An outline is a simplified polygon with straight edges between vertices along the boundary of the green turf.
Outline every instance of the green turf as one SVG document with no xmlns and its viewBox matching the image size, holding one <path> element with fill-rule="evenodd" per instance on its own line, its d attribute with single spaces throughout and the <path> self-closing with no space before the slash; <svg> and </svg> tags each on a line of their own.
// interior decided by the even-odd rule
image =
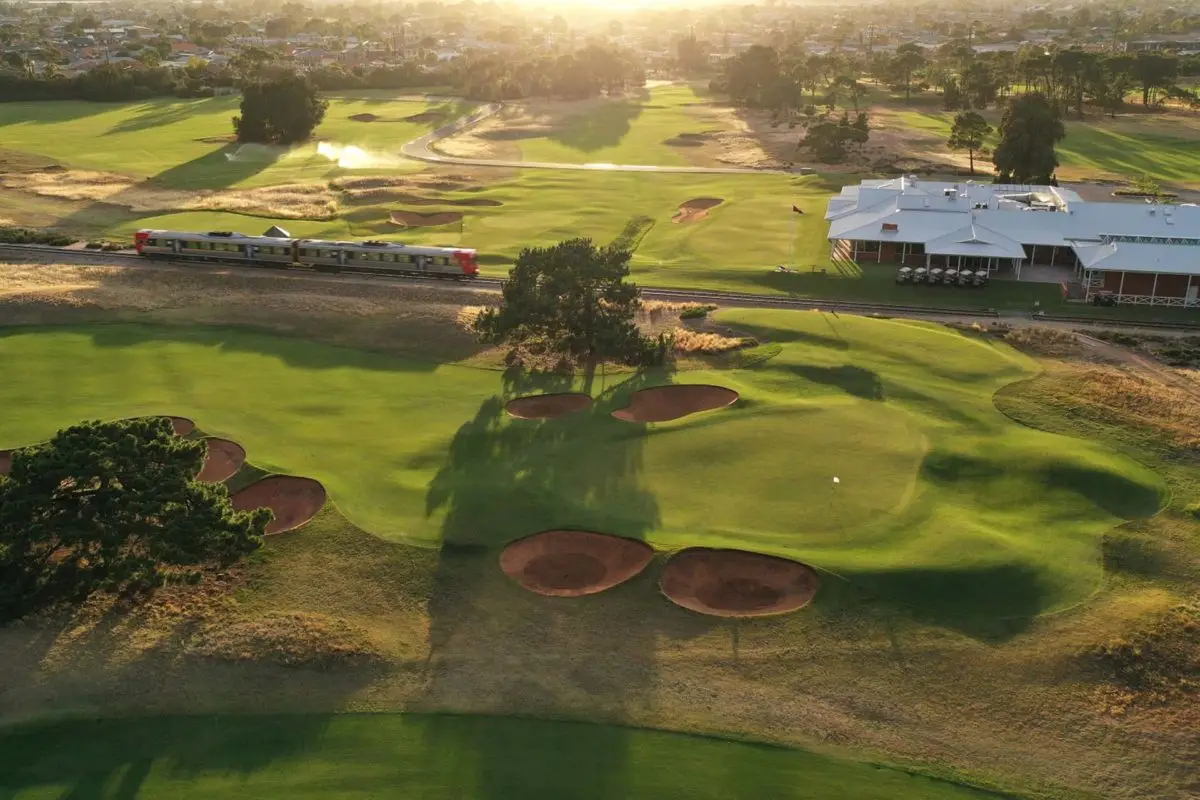
<svg viewBox="0 0 1200 800">
<path fill-rule="evenodd" d="M 424 800 L 453 799 L 672 798 L 727 800 L 740 797 L 817 800 L 850 796 L 863 800 L 950 800 L 1005 796 L 890 768 L 809 752 L 659 732 L 577 723 L 462 716 L 392 715 L 297 716 L 289 717 L 175 717 L 62 723 L 0 730 L 0 795 L 13 800 L 60 797 L 131 798 L 353 798 L 408 797 Z"/>
<path fill-rule="evenodd" d="M 385 538 L 421 544 L 499 544 L 541 530 L 568 525 L 646 539 L 665 548 L 695 545 L 732 546 L 798 558 L 928 617 L 1028 617 L 1082 601 L 1100 583 L 1099 536 L 1122 520 L 1154 513 L 1163 490 L 1155 474 L 1134 462 L 1088 442 L 1041 433 L 1012 423 L 991 405 L 996 389 L 1037 372 L 1032 361 L 1005 348 L 927 324 L 790 312 L 750 311 L 722 315 L 722 321 L 781 345 L 776 357 L 747 369 L 596 377 L 588 389 L 598 399 L 593 411 L 544 424 L 510 420 L 502 412 L 504 397 L 567 384 L 508 382 L 492 371 L 411 361 L 245 332 L 114 325 L 39 331 L 9 329 L 0 340 L 0 370 L 22 378 L 0 386 L 0 446 L 28 445 L 77 420 L 162 412 L 192 416 L 206 431 L 240 441 L 254 462 L 270 469 L 318 477 L 350 520 Z M 610 417 L 636 387 L 674 381 L 726 385 L 743 395 L 736 408 L 647 428 Z"/>
<path fill-rule="evenodd" d="M 1065 121 L 1067 135 L 1057 148 L 1061 176 L 1084 180 L 1111 179 L 1134 180 L 1145 175 L 1162 182 L 1195 185 L 1200 175 L 1200 148 L 1196 147 L 1197 131 L 1177 119 L 1136 116 L 1126 116 L 1115 120 L 1093 115 L 1083 120 L 1069 119 Z M 955 113 L 941 110 L 893 110 L 888 111 L 894 125 L 924 131 L 943 140 L 949 136 Z M 977 168 L 983 176 L 989 174 L 991 164 L 986 156 L 977 159 Z M 1001 111 L 994 110 L 984 113 L 993 127 L 998 127 Z M 996 138 L 994 133 L 988 146 L 994 146 Z"/>
<path fill-rule="evenodd" d="M 690 86 L 669 85 L 644 90 L 633 96 L 584 102 L 575 113 L 568 112 L 542 135 L 516 139 L 522 160 L 544 162 L 642 164 L 672 166 L 688 164 L 689 149 L 670 145 L 665 142 L 684 133 L 700 133 L 724 129 L 703 104 L 707 101 Z"/>
<path fill-rule="evenodd" d="M 110 171 L 150 178 L 167 187 L 188 189 L 262 185 L 323 179 L 352 171 L 374 172 L 418 169 L 418 164 L 396 158 L 401 145 L 437 127 L 438 121 L 406 121 L 405 117 L 428 112 L 440 113 L 448 120 L 466 112 L 470 104 L 426 100 L 422 98 L 392 99 L 394 93 L 364 92 L 333 96 L 325 120 L 314 135 L 336 145 L 355 145 L 377 159 L 375 163 L 365 161 L 354 170 L 341 169 L 329 157 L 318 155 L 315 142 L 286 150 L 256 146 L 243 147 L 219 139 L 232 134 L 231 117 L 237 114 L 239 98 L 227 97 L 197 100 L 156 99 L 134 104 L 107 104 L 72 101 L 0 104 L 0 141 L 6 149 L 42 154 L 74 168 Z M 368 112 L 381 118 L 373 122 L 357 122 L 349 117 Z"/>
</svg>

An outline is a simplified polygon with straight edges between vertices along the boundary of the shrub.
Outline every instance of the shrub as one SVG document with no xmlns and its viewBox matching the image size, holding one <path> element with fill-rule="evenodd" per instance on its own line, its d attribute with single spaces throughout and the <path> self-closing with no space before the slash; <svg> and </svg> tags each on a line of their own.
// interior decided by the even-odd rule
<svg viewBox="0 0 1200 800">
<path fill-rule="evenodd" d="M 40 230 L 21 227 L 0 227 L 0 243 L 13 244 L 43 244 L 55 246 L 64 246 L 74 243 L 74 239 L 60 232 L 49 230 Z"/>
</svg>

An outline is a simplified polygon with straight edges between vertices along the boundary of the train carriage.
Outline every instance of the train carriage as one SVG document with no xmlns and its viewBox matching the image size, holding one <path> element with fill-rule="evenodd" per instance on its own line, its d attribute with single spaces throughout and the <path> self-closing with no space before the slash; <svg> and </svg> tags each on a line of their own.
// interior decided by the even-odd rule
<svg viewBox="0 0 1200 800">
<path fill-rule="evenodd" d="M 141 230 L 135 239 L 138 252 L 145 257 L 203 261 L 242 262 L 253 265 L 284 267 L 299 266 L 337 272 L 345 270 L 386 274 L 429 276 L 456 279 L 478 277 L 476 251 L 468 248 L 406 245 L 399 243 L 382 241 L 344 242 L 313 239 L 278 238 L 229 232 L 194 233 L 157 230 Z"/>
</svg>

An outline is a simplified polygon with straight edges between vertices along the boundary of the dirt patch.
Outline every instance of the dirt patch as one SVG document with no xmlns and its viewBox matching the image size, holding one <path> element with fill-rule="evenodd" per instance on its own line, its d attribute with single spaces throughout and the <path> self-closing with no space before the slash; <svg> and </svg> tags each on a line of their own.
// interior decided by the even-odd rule
<svg viewBox="0 0 1200 800">
<path fill-rule="evenodd" d="M 522 419 L 549 419 L 590 408 L 592 402 L 589 395 L 578 393 L 558 393 L 522 397 L 509 401 L 504 408 L 510 416 Z"/>
<path fill-rule="evenodd" d="M 707 217 L 709 210 L 724 202 L 723 198 L 696 198 L 684 202 L 672 218 L 673 223 L 693 222 Z"/>
<path fill-rule="evenodd" d="M 404 211 L 392 211 L 390 215 L 390 221 L 394 224 L 406 227 L 431 227 L 456 223 L 462 221 L 463 215 L 457 212 L 437 212 L 427 213 Z"/>
<path fill-rule="evenodd" d="M 166 417 L 171 423 L 174 433 L 179 436 L 184 437 L 188 436 L 195 430 L 196 426 L 192 420 L 187 418 L 175 416 Z"/>
<path fill-rule="evenodd" d="M 318 481 L 308 478 L 283 475 L 275 475 L 261 479 L 231 497 L 234 508 L 240 511 L 261 508 L 270 508 L 274 513 L 274 518 L 266 527 L 266 534 L 274 534 L 296 529 L 311 520 L 322 508 L 326 499 L 326 491 Z"/>
<path fill-rule="evenodd" d="M 663 572 L 660 585 L 664 594 L 678 605 L 703 614 L 726 617 L 748 617 L 786 613 L 801 608 L 812 600 L 819 583 L 816 572 L 806 565 L 790 560 L 743 551 L 696 548 L 683 551 L 669 561 Z"/>
<path fill-rule="evenodd" d="M 210 137 L 203 137 L 196 140 L 203 143 L 214 144 L 229 144 L 237 141 L 237 138 L 235 134 L 226 134 L 226 135 Z"/>
<path fill-rule="evenodd" d="M 206 441 L 208 448 L 206 459 L 197 477 L 200 482 L 218 483 L 226 481 L 238 472 L 244 464 L 246 455 L 245 450 L 235 442 L 225 439 L 209 437 Z"/>
<path fill-rule="evenodd" d="M 361 113 L 359 114 L 352 115 L 348 118 L 353 121 L 362 122 L 373 122 L 379 119 L 377 115 L 369 113 Z"/>
<path fill-rule="evenodd" d="M 697 384 L 663 386 L 640 390 L 633 394 L 629 406 L 611 413 L 615 418 L 630 422 L 662 422 L 674 420 L 695 413 L 728 407 L 738 400 L 739 395 L 736 391 L 718 386 Z"/>
<path fill-rule="evenodd" d="M 6 476 L 10 474 L 12 467 L 13 450 L 0 450 L 0 476 Z"/>
<path fill-rule="evenodd" d="M 440 123 L 448 118 L 445 114 L 438 112 L 424 112 L 404 117 L 404 121 L 418 123 Z"/>
<path fill-rule="evenodd" d="M 532 592 L 554 597 L 574 597 L 598 593 L 625 582 L 640 573 L 649 563 L 653 556 L 653 549 L 643 542 L 611 535 L 582 531 L 559 530 L 539 533 L 509 544 L 501 554 L 500 565 L 504 573 Z"/>
</svg>

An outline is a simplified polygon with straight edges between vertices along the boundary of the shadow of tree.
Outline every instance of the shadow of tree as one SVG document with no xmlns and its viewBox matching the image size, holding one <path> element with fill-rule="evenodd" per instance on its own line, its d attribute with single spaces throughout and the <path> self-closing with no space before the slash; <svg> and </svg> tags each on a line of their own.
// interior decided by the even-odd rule
<svg viewBox="0 0 1200 800">
<path fill-rule="evenodd" d="M 569 117 L 553 130 L 548 138 L 568 147 L 585 152 L 590 152 L 618 145 L 629 132 L 633 121 L 642 113 L 643 103 L 635 101 L 622 100 L 606 102 L 587 113 Z"/>
<path fill-rule="evenodd" d="M 783 369 L 814 383 L 836 387 L 853 396 L 872 401 L 880 401 L 885 400 L 882 381 L 874 371 L 847 364 L 835 367 L 824 367 L 812 365 L 777 365 L 775 369 Z"/>
<path fill-rule="evenodd" d="M 200 100 L 184 100 L 172 98 L 148 101 L 139 106 L 136 114 L 113 126 L 104 132 L 104 136 L 133 132 L 171 124 L 193 118 L 201 111 L 209 111 L 227 108 L 230 114 L 236 113 L 237 103 L 227 98 L 216 98 Z"/>
<path fill-rule="evenodd" d="M 528 592 L 502 573 L 497 562 L 501 546 L 508 541 L 552 528 L 576 528 L 640 538 L 659 524 L 658 502 L 640 477 L 646 428 L 611 418 L 637 388 L 666 382 L 666 375 L 644 373 L 612 380 L 589 373 L 582 389 L 593 396 L 592 408 L 554 419 L 537 421 L 509 419 L 503 410 L 507 400 L 530 393 L 570 390 L 572 380 L 511 370 L 505 374 L 501 393 L 485 401 L 454 437 L 447 462 L 428 487 L 427 513 L 444 513 L 442 550 L 429 601 L 429 677 L 424 704 L 463 711 L 562 717 L 576 711 L 618 722 L 654 685 L 656 638 L 662 633 L 645 620 L 645 604 L 661 601 L 649 571 L 603 594 L 571 599 L 545 597 Z M 480 753 L 477 797 L 491 799 L 536 796 L 544 760 L 565 745 L 549 734 L 518 749 L 477 726 L 432 723 L 429 736 L 451 738 L 456 746 Z M 625 763 L 630 757 L 626 729 L 598 726 L 589 731 L 588 766 L 572 785 L 576 797 L 607 797 L 624 795 Z M 669 614 L 678 635 L 707 628 L 708 622 Z M 505 766 L 515 761 L 529 767 L 516 772 Z"/>
</svg>

